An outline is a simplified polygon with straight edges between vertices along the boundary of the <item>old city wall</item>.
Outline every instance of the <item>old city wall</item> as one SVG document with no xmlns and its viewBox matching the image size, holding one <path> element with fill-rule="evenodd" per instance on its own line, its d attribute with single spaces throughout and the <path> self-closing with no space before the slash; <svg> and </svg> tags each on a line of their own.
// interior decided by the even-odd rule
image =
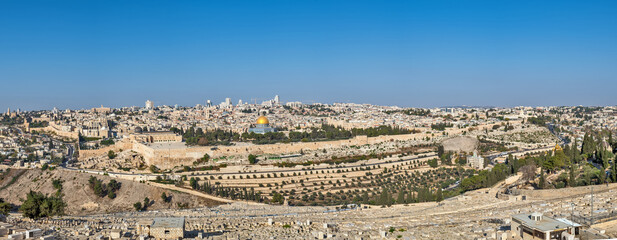
<svg viewBox="0 0 617 240">
<path fill-rule="evenodd" d="M 130 141 L 126 140 L 121 140 L 112 145 L 103 148 L 87 150 L 79 150 L 79 155 L 78 159 L 83 160 L 97 156 L 99 156 L 107 154 L 110 150 L 115 152 L 119 152 L 123 150 L 132 149 L 133 145 Z"/>
<path fill-rule="evenodd" d="M 53 123 L 50 123 L 50 125 L 46 127 L 40 128 L 28 128 L 28 129 L 31 133 L 32 131 L 43 132 L 47 132 L 52 133 L 58 136 L 74 139 L 78 139 L 79 137 L 79 133 L 75 132 L 69 132 L 61 131 L 61 130 L 54 127 Z"/>
<path fill-rule="evenodd" d="M 236 155 L 263 154 L 281 154 L 298 153 L 300 151 L 337 148 L 345 146 L 372 144 L 388 141 L 398 141 L 411 140 L 426 137 L 426 134 L 410 134 L 372 137 L 360 136 L 350 139 L 333 141 L 311 142 L 302 142 L 282 144 L 251 145 L 249 146 L 220 146 L 214 150 L 210 147 L 205 147 L 169 148 L 156 149 L 144 144 L 134 144 L 133 150 L 143 154 L 147 164 L 152 164 L 162 168 L 168 168 L 181 165 L 191 165 L 193 161 L 207 154 L 214 158 L 224 156 Z"/>
<path fill-rule="evenodd" d="M 182 165 L 189 166 L 196 160 L 202 157 L 206 154 L 213 158 L 224 156 L 242 155 L 257 154 L 255 155 L 268 154 L 286 154 L 299 153 L 300 151 L 338 148 L 348 146 L 371 144 L 375 144 L 388 141 L 396 141 L 419 140 L 428 137 L 434 137 L 433 135 L 422 132 L 423 133 L 380 136 L 374 137 L 358 136 L 351 139 L 333 141 L 284 143 L 260 145 L 238 146 L 219 146 L 214 149 L 210 146 L 206 147 L 176 147 L 178 148 L 152 147 L 151 145 L 133 142 L 130 145 L 119 147 L 120 144 L 114 145 L 111 149 L 86 150 L 85 158 L 96 155 L 106 154 L 109 150 L 120 149 L 129 149 L 129 146 L 132 150 L 142 154 L 147 165 L 155 165 L 160 168 L 164 169 Z M 466 129 L 449 129 L 450 134 L 461 132 Z"/>
</svg>

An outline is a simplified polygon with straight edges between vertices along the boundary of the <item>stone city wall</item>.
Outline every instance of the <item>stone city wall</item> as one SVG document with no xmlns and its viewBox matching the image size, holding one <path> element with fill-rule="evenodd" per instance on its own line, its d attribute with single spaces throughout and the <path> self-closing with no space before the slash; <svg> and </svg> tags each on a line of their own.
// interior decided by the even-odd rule
<svg viewBox="0 0 617 240">
<path fill-rule="evenodd" d="M 74 139 L 78 139 L 79 137 L 79 133 L 75 132 L 67 132 L 60 130 L 53 122 L 49 122 L 49 126 L 42 128 L 28 128 L 29 133 L 30 132 L 34 131 L 41 132 L 48 132 L 53 133 L 59 136 Z"/>
<path fill-rule="evenodd" d="M 213 158 L 224 156 L 237 155 L 246 155 L 253 154 L 257 155 L 266 154 L 282 154 L 297 153 L 303 150 L 312 150 L 338 148 L 345 146 L 372 144 L 388 141 L 400 141 L 417 139 L 426 137 L 426 134 L 406 134 L 402 135 L 380 136 L 369 138 L 365 136 L 360 136 L 350 139 L 333 141 L 311 142 L 300 142 L 283 144 L 283 143 L 259 145 L 241 146 L 219 146 L 213 151 L 211 146 L 205 147 L 169 148 L 155 149 L 150 146 L 138 143 L 134 144 L 133 150 L 142 154 L 147 164 L 151 165 L 155 165 L 160 168 L 170 168 L 174 166 L 185 165 L 191 165 L 193 161 L 202 157 L 206 154 Z"/>
<path fill-rule="evenodd" d="M 90 158 L 103 155 L 106 155 L 110 150 L 115 152 L 119 152 L 123 150 L 132 149 L 133 147 L 133 143 L 132 143 L 128 140 L 124 139 L 120 141 L 119 141 L 112 145 L 105 147 L 97 149 L 81 150 L 79 150 L 79 155 L 78 159 L 80 160 L 84 160 Z"/>
<path fill-rule="evenodd" d="M 247 156 L 250 154 L 260 155 L 265 154 L 283 154 L 298 153 L 302 150 L 313 150 L 339 148 L 346 146 L 356 146 L 368 144 L 375 144 L 388 141 L 396 141 L 419 140 L 423 139 L 427 137 L 434 138 L 433 134 L 423 132 L 414 134 L 389 135 L 373 137 L 361 136 L 357 136 L 351 139 L 331 141 L 283 143 L 259 145 L 239 146 L 218 146 L 214 148 L 211 146 L 202 146 L 182 147 L 176 148 L 154 147 L 149 144 L 134 142 L 120 144 L 120 142 L 113 146 L 106 148 L 94 150 L 86 150 L 80 151 L 80 159 L 86 158 L 98 155 L 106 154 L 109 150 L 130 149 L 144 156 L 144 161 L 149 165 L 155 165 L 159 168 L 164 169 L 171 168 L 182 165 L 189 166 L 196 160 L 202 157 L 206 154 L 213 158 L 225 156 L 242 155 Z M 449 135 L 458 134 L 468 129 L 449 129 Z"/>
</svg>

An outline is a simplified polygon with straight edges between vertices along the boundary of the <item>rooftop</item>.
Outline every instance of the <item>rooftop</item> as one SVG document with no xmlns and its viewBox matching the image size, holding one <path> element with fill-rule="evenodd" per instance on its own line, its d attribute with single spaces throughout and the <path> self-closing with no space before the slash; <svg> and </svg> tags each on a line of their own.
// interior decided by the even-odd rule
<svg viewBox="0 0 617 240">
<path fill-rule="evenodd" d="M 184 228 L 185 220 L 183 217 L 179 217 L 175 218 L 154 218 L 154 224 L 153 222 L 152 228 Z"/>
<path fill-rule="evenodd" d="M 560 230 L 564 230 L 574 225 L 576 227 L 580 225 L 570 221 L 562 221 L 566 219 L 555 219 L 543 216 L 537 220 L 533 220 L 532 216 L 536 216 L 538 214 L 536 213 L 533 214 L 526 213 L 522 214 L 512 215 L 512 219 L 518 220 L 523 225 L 530 228 L 545 232 L 550 231 Z"/>
</svg>

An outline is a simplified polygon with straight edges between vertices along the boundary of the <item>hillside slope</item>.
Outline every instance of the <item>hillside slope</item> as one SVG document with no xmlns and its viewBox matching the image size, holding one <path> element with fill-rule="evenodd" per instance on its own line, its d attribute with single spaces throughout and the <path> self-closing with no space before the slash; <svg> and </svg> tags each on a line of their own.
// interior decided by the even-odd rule
<svg viewBox="0 0 617 240">
<path fill-rule="evenodd" d="M 105 213 L 125 211 L 134 211 L 133 204 L 137 202 L 142 202 L 146 196 L 154 203 L 147 209 L 152 210 L 174 208 L 178 208 L 178 203 L 190 208 L 194 207 L 219 205 L 219 202 L 201 198 L 180 192 L 176 192 L 151 186 L 147 183 L 141 183 L 118 179 L 114 179 L 122 184 L 115 199 L 111 199 L 107 197 L 98 197 L 90 187 L 88 183 L 89 176 L 94 176 L 102 181 L 106 184 L 113 178 L 100 175 L 94 175 L 65 170 L 49 170 L 43 171 L 39 169 L 20 170 L 12 169 L 0 182 L 0 197 L 11 203 L 17 205 L 21 205 L 21 199 L 25 199 L 27 194 L 30 190 L 40 192 L 51 195 L 56 192 L 52 185 L 53 179 L 59 179 L 63 181 L 63 187 L 64 201 L 68 204 L 65 213 L 69 215 L 83 215 L 97 213 Z M 164 191 L 171 199 L 171 203 L 166 203 L 162 201 L 161 196 Z M 16 180 L 13 179 L 17 176 Z"/>
</svg>

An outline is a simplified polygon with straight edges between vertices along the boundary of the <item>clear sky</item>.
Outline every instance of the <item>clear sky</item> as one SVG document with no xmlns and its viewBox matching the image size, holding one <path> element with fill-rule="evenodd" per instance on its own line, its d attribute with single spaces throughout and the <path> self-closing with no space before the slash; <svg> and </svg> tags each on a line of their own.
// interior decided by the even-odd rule
<svg viewBox="0 0 617 240">
<path fill-rule="evenodd" d="M 416 107 L 430 107 L 452 105 L 530 106 L 547 105 L 617 105 L 617 1 L 521 1 L 517 0 L 425 1 L 288 1 L 124 1 L 60 1 L 2 0 L 0 4 L 0 112 L 9 107 L 15 109 L 88 108 L 100 105 L 115 107 L 140 105 L 149 98 L 157 104 L 192 106 L 210 99 L 217 103 L 230 96 L 233 100 L 269 99 L 278 93 L 282 101 L 367 103 Z"/>
</svg>

